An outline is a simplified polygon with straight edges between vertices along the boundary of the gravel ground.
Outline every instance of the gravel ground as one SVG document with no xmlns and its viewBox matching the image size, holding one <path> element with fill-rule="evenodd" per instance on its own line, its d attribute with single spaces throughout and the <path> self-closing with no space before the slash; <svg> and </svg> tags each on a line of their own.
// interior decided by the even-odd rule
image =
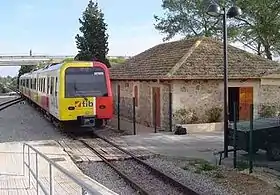
<svg viewBox="0 0 280 195">
<path fill-rule="evenodd" d="M 181 194 L 185 194 L 171 185 L 173 184 L 166 183 L 148 170 L 145 166 L 141 165 L 133 160 L 126 160 L 124 161 L 119 161 L 113 162 L 114 165 L 119 167 L 125 174 L 129 176 L 141 186 L 151 194 L 159 195 L 168 194 L 176 195 Z"/>
<path fill-rule="evenodd" d="M 165 159 L 158 157 L 157 158 L 153 158 L 145 160 L 148 163 L 157 168 L 163 172 L 166 173 L 179 181 L 184 184 L 191 187 L 194 190 L 203 195 L 233 195 L 238 194 L 234 191 L 226 188 L 224 188 L 213 181 L 207 177 L 203 175 L 195 173 L 191 171 L 185 170 L 177 166 L 175 166 L 173 162 L 165 160 Z"/>
<path fill-rule="evenodd" d="M 93 162 L 87 163 L 89 162 L 84 162 L 82 163 L 78 163 L 77 165 L 84 173 L 85 174 L 97 181 L 108 188 L 121 195 L 137 195 L 136 191 L 131 187 L 112 169 L 109 166 L 102 162 Z"/>
<path fill-rule="evenodd" d="M 198 171 L 195 167 L 200 164 L 195 164 L 191 163 L 192 161 L 184 159 L 172 159 L 168 157 L 161 156 L 145 160 L 147 162 L 161 170 L 166 173 L 171 175 L 187 185 L 190 185 L 194 187 L 193 189 L 196 190 L 202 194 L 214 194 L 233 195 L 231 194 L 242 195 L 246 194 L 251 195 L 251 194 L 260 195 L 275 195 L 280 193 L 275 184 L 275 178 L 273 181 L 267 182 L 267 180 L 272 180 L 272 175 L 264 174 L 263 170 L 259 171 L 255 170 L 256 173 L 251 175 L 245 174 L 246 170 L 242 172 L 239 172 L 235 170 L 221 166 L 222 167 L 217 167 L 211 170 L 214 166 L 208 170 L 205 170 L 210 166 L 204 166 L 205 171 Z M 257 175 L 262 175 L 262 178 L 255 176 Z"/>
<path fill-rule="evenodd" d="M 57 129 L 33 108 L 26 103 L 22 104 L 21 102 L 17 104 L 5 109 L 0 112 L 0 142 L 15 141 L 31 141 L 42 140 L 59 139 L 65 137 L 61 132 Z M 4 98 L 0 97 L 0 103 L 13 99 L 13 97 L 9 98 Z"/>
</svg>

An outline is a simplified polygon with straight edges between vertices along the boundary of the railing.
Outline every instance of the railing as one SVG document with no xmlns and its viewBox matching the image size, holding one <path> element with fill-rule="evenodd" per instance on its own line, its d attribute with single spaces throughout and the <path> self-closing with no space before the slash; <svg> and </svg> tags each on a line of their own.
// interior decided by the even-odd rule
<svg viewBox="0 0 280 195">
<path fill-rule="evenodd" d="M 39 186 L 45 194 L 49 195 L 53 195 L 54 194 L 53 171 L 53 167 L 54 167 L 68 177 L 82 188 L 82 194 L 97 195 L 102 194 L 84 182 L 80 179 L 70 173 L 65 169 L 56 163 L 51 160 L 45 155 L 40 152 L 29 144 L 24 143 L 23 146 L 23 173 L 25 176 L 25 165 L 28 169 L 28 188 L 32 187 L 31 186 L 31 173 L 32 175 L 36 181 L 36 189 L 37 195 L 39 194 Z M 38 171 L 39 173 L 38 164 L 38 155 L 48 162 L 49 168 L 49 181 L 50 179 L 49 188 L 49 192 L 47 191 L 39 180 L 39 176 Z M 30 149 L 34 151 L 35 153 L 35 174 L 31 167 L 30 158 Z M 28 162 L 25 161 L 25 147 L 27 147 Z"/>
</svg>

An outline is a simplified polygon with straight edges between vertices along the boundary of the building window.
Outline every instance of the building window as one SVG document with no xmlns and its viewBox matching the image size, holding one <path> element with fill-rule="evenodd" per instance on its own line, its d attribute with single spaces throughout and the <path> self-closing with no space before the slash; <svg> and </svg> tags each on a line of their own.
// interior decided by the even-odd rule
<svg viewBox="0 0 280 195">
<path fill-rule="evenodd" d="M 138 86 L 136 86 L 138 85 L 134 86 L 134 93 L 135 101 L 135 105 L 137 108 L 139 103 L 138 96 Z"/>
</svg>

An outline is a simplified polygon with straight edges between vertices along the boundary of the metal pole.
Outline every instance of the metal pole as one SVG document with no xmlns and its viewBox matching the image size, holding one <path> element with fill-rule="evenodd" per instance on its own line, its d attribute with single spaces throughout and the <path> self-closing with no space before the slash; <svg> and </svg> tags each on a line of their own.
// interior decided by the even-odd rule
<svg viewBox="0 0 280 195">
<path fill-rule="evenodd" d="M 35 164 L 36 162 L 36 189 L 37 195 L 39 194 L 39 187 L 38 178 L 39 180 L 38 176 L 39 178 L 38 171 L 38 154 L 37 153 L 35 154 L 36 160 Z"/>
<path fill-rule="evenodd" d="M 172 109 L 173 109 L 172 106 L 172 93 L 170 90 L 169 95 L 169 118 L 170 132 L 172 132 L 172 124 L 173 126 L 172 121 L 172 114 L 173 116 Z"/>
<path fill-rule="evenodd" d="M 234 130 L 233 141 L 234 149 L 234 153 L 233 164 L 235 169 L 237 165 L 237 164 L 236 155 L 237 157 L 236 151 L 236 147 L 238 146 L 236 146 L 237 130 L 237 104 L 238 103 L 234 102 Z"/>
<path fill-rule="evenodd" d="M 253 104 L 251 104 L 250 107 L 250 128 L 249 143 L 249 173 L 252 173 L 253 165 L 253 160 L 252 162 L 253 154 Z"/>
<path fill-rule="evenodd" d="M 224 157 L 227 158 L 228 156 L 228 68 L 227 49 L 227 19 L 226 10 L 227 9 L 223 8 L 223 29 L 224 55 Z"/>
<path fill-rule="evenodd" d="M 25 145 L 23 143 L 23 177 L 25 174 Z"/>
<path fill-rule="evenodd" d="M 31 186 L 31 180 L 30 173 L 31 175 L 30 170 L 31 172 L 30 167 L 30 148 L 28 145 L 28 188 L 32 187 Z"/>
<path fill-rule="evenodd" d="M 133 132 L 135 136 L 136 134 L 136 113 L 135 109 L 136 105 L 136 100 L 134 96 L 133 99 Z"/>
<path fill-rule="evenodd" d="M 117 102 L 117 114 L 118 126 L 118 130 L 120 130 L 120 92 L 119 87 L 121 86 L 118 86 Z"/>
<path fill-rule="evenodd" d="M 155 99 L 155 95 L 154 97 L 154 102 L 153 100 L 154 104 L 154 133 L 157 133 L 157 120 L 156 122 L 157 116 L 157 108 Z"/>
<path fill-rule="evenodd" d="M 49 164 L 49 170 L 50 184 L 50 195 L 53 195 L 54 194 L 53 183 L 53 177 L 52 170 L 52 166 L 53 165 Z"/>
</svg>

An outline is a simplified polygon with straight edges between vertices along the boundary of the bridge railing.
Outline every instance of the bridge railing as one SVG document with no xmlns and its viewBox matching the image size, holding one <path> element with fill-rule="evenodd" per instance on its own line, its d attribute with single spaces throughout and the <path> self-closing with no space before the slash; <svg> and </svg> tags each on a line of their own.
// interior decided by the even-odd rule
<svg viewBox="0 0 280 195">
<path fill-rule="evenodd" d="M 23 173 L 25 176 L 25 167 L 27 167 L 28 171 L 28 186 L 30 189 L 31 185 L 31 175 L 33 176 L 36 182 L 36 189 L 37 195 L 39 194 L 39 185 L 44 194 L 51 195 L 55 194 L 54 193 L 54 183 L 53 168 L 55 168 L 61 172 L 73 181 L 82 188 L 82 194 L 95 195 L 99 195 L 103 194 L 101 193 L 74 175 L 73 175 L 68 171 L 56 163 L 51 160 L 45 155 L 30 145 L 24 142 L 23 147 Z M 38 156 L 40 156 L 46 161 L 47 161 L 49 168 L 49 190 L 47 190 L 39 179 Z M 31 168 L 30 150 L 34 151 L 35 153 L 35 171 Z M 25 150 L 27 147 L 27 163 L 25 160 Z"/>
</svg>

